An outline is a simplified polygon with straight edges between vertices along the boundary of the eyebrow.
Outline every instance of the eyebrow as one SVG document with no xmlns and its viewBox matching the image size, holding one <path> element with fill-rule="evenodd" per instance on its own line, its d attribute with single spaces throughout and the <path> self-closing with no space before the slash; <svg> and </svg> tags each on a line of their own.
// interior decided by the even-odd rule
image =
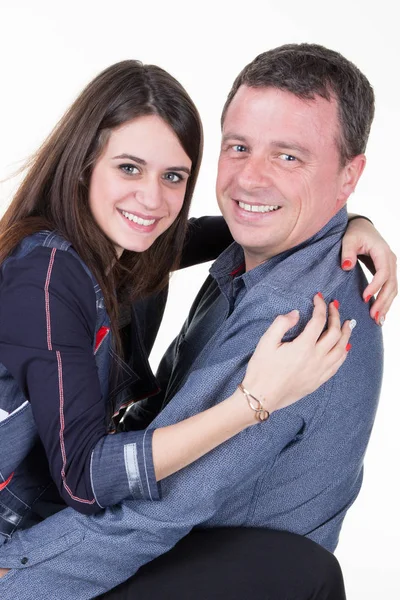
<svg viewBox="0 0 400 600">
<path fill-rule="evenodd" d="M 125 153 L 112 157 L 113 160 L 118 159 L 128 159 L 141 165 L 146 166 L 147 162 L 145 160 L 130 154 Z M 190 169 L 184 166 L 171 166 L 166 169 L 166 170 L 171 171 L 182 171 L 190 175 L 191 171 Z"/>
<path fill-rule="evenodd" d="M 294 150 L 295 152 L 299 152 L 304 155 L 308 157 L 311 156 L 311 152 L 305 147 L 289 140 L 283 141 L 275 140 L 271 142 L 271 146 L 278 149 Z"/>
<path fill-rule="evenodd" d="M 234 139 L 238 141 L 245 142 L 247 141 L 245 137 L 237 134 L 228 132 L 227 134 L 223 135 L 222 139 L 222 143 L 223 143 L 230 139 Z"/>
<path fill-rule="evenodd" d="M 302 146 L 295 142 L 291 142 L 290 140 L 283 141 L 277 140 L 273 140 L 270 144 L 273 148 L 285 150 L 292 150 L 300 153 L 307 157 L 311 156 L 311 152 L 306 148 Z M 229 140 L 236 140 L 244 143 L 248 143 L 247 137 L 229 132 L 222 137 L 222 144 Z"/>
</svg>

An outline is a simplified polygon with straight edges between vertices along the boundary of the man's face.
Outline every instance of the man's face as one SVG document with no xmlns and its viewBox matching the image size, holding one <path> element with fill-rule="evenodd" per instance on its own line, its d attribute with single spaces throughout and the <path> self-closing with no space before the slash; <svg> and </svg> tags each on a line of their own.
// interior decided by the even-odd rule
<svg viewBox="0 0 400 600">
<path fill-rule="evenodd" d="M 337 143 L 339 132 L 336 100 L 328 101 L 318 96 L 313 100 L 303 100 L 288 92 L 269 87 L 257 88 L 241 86 L 228 109 L 223 126 L 216 191 L 219 205 L 234 238 L 244 248 L 247 271 L 267 259 L 304 241 L 321 229 L 338 211 L 345 203 L 349 194 L 353 191 L 365 161 L 364 155 L 355 158 L 357 165 L 352 166 L 352 161 L 342 168 Z"/>
</svg>

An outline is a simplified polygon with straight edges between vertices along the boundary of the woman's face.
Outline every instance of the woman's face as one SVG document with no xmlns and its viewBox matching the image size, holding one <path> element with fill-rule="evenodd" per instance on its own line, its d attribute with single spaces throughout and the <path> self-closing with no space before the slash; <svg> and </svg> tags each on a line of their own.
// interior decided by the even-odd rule
<svg viewBox="0 0 400 600">
<path fill-rule="evenodd" d="M 157 114 L 137 118 L 113 130 L 101 155 L 95 164 L 90 181 L 89 194 L 89 204 L 95 221 L 114 244 L 119 257 L 124 249 L 137 252 L 144 252 L 174 222 L 182 207 L 192 162 L 183 149 L 178 138 L 171 128 Z"/>
</svg>

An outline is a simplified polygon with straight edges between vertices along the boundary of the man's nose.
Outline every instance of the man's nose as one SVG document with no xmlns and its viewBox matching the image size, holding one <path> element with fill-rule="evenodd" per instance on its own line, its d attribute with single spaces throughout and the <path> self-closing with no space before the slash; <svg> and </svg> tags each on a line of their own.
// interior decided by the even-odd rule
<svg viewBox="0 0 400 600">
<path fill-rule="evenodd" d="M 271 176 L 270 167 L 265 157 L 259 156 L 249 156 L 244 163 L 238 177 L 238 183 L 243 189 L 249 191 L 261 187 L 268 187 L 271 183 Z"/>
</svg>

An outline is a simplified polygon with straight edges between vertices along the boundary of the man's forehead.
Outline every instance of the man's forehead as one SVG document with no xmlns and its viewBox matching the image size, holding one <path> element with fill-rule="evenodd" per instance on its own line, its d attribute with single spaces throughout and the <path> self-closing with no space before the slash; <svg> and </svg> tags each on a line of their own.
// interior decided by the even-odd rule
<svg viewBox="0 0 400 600">
<path fill-rule="evenodd" d="M 282 145 L 278 142 L 290 142 L 294 146 L 307 147 L 306 140 L 312 136 L 317 139 L 332 134 L 332 138 L 336 138 L 339 128 L 337 105 L 336 99 L 332 96 L 329 101 L 319 95 L 312 99 L 303 99 L 291 92 L 270 86 L 266 87 L 251 87 L 242 85 L 228 107 L 223 125 L 223 139 L 234 137 L 240 141 L 249 141 L 249 138 L 258 137 L 268 134 L 275 145 Z"/>
</svg>

